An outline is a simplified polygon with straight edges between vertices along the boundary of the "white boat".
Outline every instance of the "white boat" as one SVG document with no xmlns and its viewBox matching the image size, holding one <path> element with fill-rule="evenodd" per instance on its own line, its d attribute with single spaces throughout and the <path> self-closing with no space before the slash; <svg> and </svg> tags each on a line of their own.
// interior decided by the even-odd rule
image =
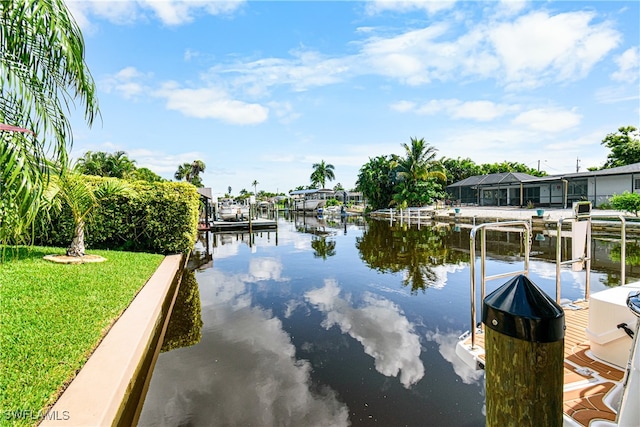
<svg viewBox="0 0 640 427">
<path fill-rule="evenodd" d="M 236 221 L 247 220 L 249 217 L 249 206 L 245 204 L 239 203 L 232 199 L 224 199 L 219 203 L 218 210 L 218 215 L 222 221 Z"/>
<path fill-rule="evenodd" d="M 578 249 L 583 255 L 572 260 L 562 261 L 560 247 L 561 238 L 557 238 L 556 273 L 556 300 L 563 309 L 565 326 L 564 348 L 563 427 L 640 427 L 640 352 L 640 282 L 625 284 L 625 220 L 621 215 L 621 281 L 623 285 L 589 295 L 591 218 L 589 214 L 585 230 L 585 248 Z M 529 224 L 525 221 L 512 221 L 500 223 L 487 223 L 472 227 L 470 249 L 471 255 L 471 324 L 477 327 L 461 336 L 456 346 L 456 355 L 472 369 L 483 370 L 486 364 L 484 345 L 485 337 L 483 323 L 477 323 L 475 295 L 475 236 L 480 232 L 484 242 L 486 229 L 513 232 L 513 227 L 522 227 L 526 242 L 530 237 Z M 584 262 L 587 276 L 585 294 L 585 299 L 577 301 L 563 301 L 560 297 L 560 265 Z M 529 249 L 525 244 L 524 267 L 522 271 L 486 277 L 484 267 L 486 248 L 481 244 L 481 304 L 484 298 L 485 281 L 520 274 L 528 275 Z M 560 218 L 556 235 L 561 236 L 562 222 Z M 573 241 L 579 241 L 574 234 Z M 577 214 L 573 221 L 579 220 Z"/>
<path fill-rule="evenodd" d="M 310 189 L 308 190 L 299 190 L 291 191 L 290 194 L 294 202 L 294 209 L 298 211 L 312 211 L 314 212 L 324 208 L 327 200 L 333 198 L 335 194 L 334 190 L 328 189 Z"/>
</svg>

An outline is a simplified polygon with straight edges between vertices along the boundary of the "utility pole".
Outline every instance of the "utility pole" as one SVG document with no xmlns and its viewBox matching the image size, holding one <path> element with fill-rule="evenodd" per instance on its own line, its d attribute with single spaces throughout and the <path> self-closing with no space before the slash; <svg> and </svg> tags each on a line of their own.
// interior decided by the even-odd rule
<svg viewBox="0 0 640 427">
<path fill-rule="evenodd" d="M 579 171 L 580 165 L 579 167 L 580 160 L 577 156 L 576 163 L 576 173 L 580 172 Z"/>
</svg>

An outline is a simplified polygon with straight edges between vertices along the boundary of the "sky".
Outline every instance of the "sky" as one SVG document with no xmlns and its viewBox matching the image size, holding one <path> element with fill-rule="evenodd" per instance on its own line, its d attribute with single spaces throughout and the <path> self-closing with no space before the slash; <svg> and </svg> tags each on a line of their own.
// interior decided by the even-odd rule
<svg viewBox="0 0 640 427">
<path fill-rule="evenodd" d="M 71 113 L 74 132 L 72 157 L 80 157 L 87 151 L 125 151 L 138 167 L 145 167 L 170 180 L 181 163 L 203 160 L 207 167 L 201 179 L 217 198 L 228 192 L 253 191 L 254 180 L 258 191 L 286 192 L 309 183 L 314 164 L 322 161 L 334 165 L 335 179 L 325 185 L 354 189 L 360 168 L 375 156 L 402 155 L 411 138 L 422 138 L 437 150 L 436 158 L 471 158 L 475 163 L 519 162 L 554 175 L 604 165 L 609 150 L 601 144 L 604 137 L 624 126 L 640 127 L 640 1 L 237 1 L 147 0 L 93 1 L 65 0 L 85 35 L 86 62 L 96 83 L 101 116 L 90 129 L 83 120 L 81 108 Z"/>
</svg>

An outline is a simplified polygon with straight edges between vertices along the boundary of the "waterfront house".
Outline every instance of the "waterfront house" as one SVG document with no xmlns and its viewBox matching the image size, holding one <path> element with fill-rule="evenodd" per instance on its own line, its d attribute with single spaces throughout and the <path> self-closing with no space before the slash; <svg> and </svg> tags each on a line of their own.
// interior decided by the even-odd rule
<svg viewBox="0 0 640 427">
<path fill-rule="evenodd" d="M 451 198 L 462 204 L 471 204 L 481 206 L 524 206 L 530 203 L 536 206 L 559 207 L 570 207 L 575 201 L 590 200 L 595 208 L 609 200 L 612 196 L 626 191 L 631 192 L 640 192 L 640 162 L 629 165 L 601 170 L 553 175 L 542 177 L 536 177 L 528 174 L 514 172 L 472 176 L 448 186 L 447 191 Z"/>
</svg>

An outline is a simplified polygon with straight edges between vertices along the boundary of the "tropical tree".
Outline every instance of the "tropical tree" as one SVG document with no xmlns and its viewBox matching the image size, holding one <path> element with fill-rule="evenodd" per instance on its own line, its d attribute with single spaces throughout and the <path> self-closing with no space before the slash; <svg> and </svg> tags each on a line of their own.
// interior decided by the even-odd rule
<svg viewBox="0 0 640 427">
<path fill-rule="evenodd" d="M 67 115 L 69 111 L 68 106 L 79 100 L 84 108 L 85 119 L 90 126 L 99 112 L 95 92 L 95 85 L 84 59 L 85 49 L 84 42 L 80 29 L 65 4 L 64 0 L 3 0 L 0 5 L 0 102 L 0 137 L 3 141 L 0 145 L 0 209 L 3 214 L 18 218 L 19 222 L 0 220 L 0 237 L 17 236 L 36 215 L 48 174 L 45 159 L 49 153 L 62 164 L 66 164 L 67 148 L 72 142 L 72 131 Z M 30 129 L 30 133 L 16 132 L 17 127 Z"/>
<path fill-rule="evenodd" d="M 142 168 L 138 168 L 131 174 L 130 179 L 135 180 L 140 180 L 150 182 L 161 182 L 166 180 L 149 169 L 144 167 Z"/>
<path fill-rule="evenodd" d="M 500 163 L 487 163 L 480 165 L 483 174 L 489 174 L 511 172 L 515 172 L 526 173 L 533 176 L 545 176 L 548 174 L 544 171 L 539 171 L 535 168 L 533 168 L 521 163 L 504 161 Z"/>
<path fill-rule="evenodd" d="M 35 218 L 38 211 L 42 188 L 45 181 L 43 177 L 47 175 L 48 165 L 44 158 L 39 158 L 26 146 L 20 142 L 25 138 L 35 138 L 34 134 L 24 129 L 3 126 L 0 131 L 0 244 L 5 244 L 9 242 L 24 242 L 30 225 Z M 18 135 L 23 132 L 27 135 Z"/>
<path fill-rule="evenodd" d="M 356 189 L 362 193 L 368 204 L 374 210 L 388 208 L 392 200 L 396 183 L 396 174 L 394 168 L 394 164 L 391 156 L 379 156 L 372 159 L 360 168 L 356 184 Z"/>
<path fill-rule="evenodd" d="M 317 188 L 324 188 L 327 180 L 331 181 L 335 179 L 334 166 L 331 164 L 327 164 L 323 159 L 320 163 L 316 163 L 312 165 L 313 171 L 310 177 L 312 185 Z"/>
<path fill-rule="evenodd" d="M 254 187 L 254 195 L 258 196 L 257 195 L 257 185 L 260 183 L 256 180 L 254 180 L 251 185 Z"/>
<path fill-rule="evenodd" d="M 200 173 L 205 171 L 206 167 L 205 163 L 200 160 L 195 160 L 191 163 L 185 163 L 179 166 L 177 171 L 175 172 L 174 177 L 178 180 L 185 180 L 191 183 L 197 187 L 203 187 L 201 179 L 199 175 Z"/>
<path fill-rule="evenodd" d="M 130 160 L 124 151 L 118 151 L 114 153 L 98 152 L 87 151 L 84 156 L 78 159 L 77 164 L 77 171 L 84 174 L 125 179 L 131 177 L 134 173 L 136 169 L 135 160 Z"/>
<path fill-rule="evenodd" d="M 396 156 L 394 160 L 398 181 L 393 199 L 396 204 L 406 206 L 417 206 L 429 203 L 435 198 L 441 195 L 439 181 L 446 182 L 447 178 L 443 168 L 435 161 L 436 149 L 428 144 L 424 139 L 411 138 L 410 144 L 403 143 L 402 146 L 405 150 L 405 157 Z"/>
<path fill-rule="evenodd" d="M 61 169 L 58 174 L 52 175 L 44 194 L 45 208 L 60 215 L 64 204 L 68 206 L 73 217 L 74 225 L 74 234 L 71 242 L 66 252 L 68 256 L 81 257 L 85 255 L 84 229 L 86 221 L 98 206 L 101 199 L 115 195 L 126 194 L 133 195 L 133 191 L 126 181 L 114 178 L 107 178 L 102 180 L 97 184 L 89 183 L 84 175 L 73 169 L 67 167 Z"/>
<path fill-rule="evenodd" d="M 607 160 L 603 169 L 627 165 L 640 162 L 640 134 L 634 126 L 619 127 L 618 133 L 610 133 L 603 139 L 602 144 L 611 150 L 607 157 Z"/>
<path fill-rule="evenodd" d="M 469 158 L 462 159 L 459 157 L 455 159 L 443 157 L 440 161 L 440 163 L 446 171 L 447 179 L 446 185 L 450 185 L 472 176 L 475 176 L 484 174 L 482 167 Z"/>
</svg>

